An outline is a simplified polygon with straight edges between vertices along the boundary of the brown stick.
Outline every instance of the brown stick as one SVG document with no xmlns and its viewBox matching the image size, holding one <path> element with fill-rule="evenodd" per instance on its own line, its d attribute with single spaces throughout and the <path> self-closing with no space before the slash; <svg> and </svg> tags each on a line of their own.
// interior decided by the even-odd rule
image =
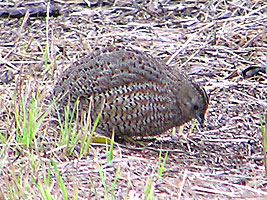
<svg viewBox="0 0 267 200">
<path fill-rule="evenodd" d="M 12 8 L 0 9 L 0 17 L 2 17 L 9 18 L 7 17 L 16 18 L 20 18 L 25 16 L 28 11 L 31 17 L 32 16 L 46 16 L 47 14 L 47 7 L 44 5 L 40 5 L 38 6 L 29 6 L 16 8 Z M 50 15 L 52 16 L 56 16 L 60 15 L 60 7 L 52 6 L 51 4 L 49 11 Z"/>
</svg>

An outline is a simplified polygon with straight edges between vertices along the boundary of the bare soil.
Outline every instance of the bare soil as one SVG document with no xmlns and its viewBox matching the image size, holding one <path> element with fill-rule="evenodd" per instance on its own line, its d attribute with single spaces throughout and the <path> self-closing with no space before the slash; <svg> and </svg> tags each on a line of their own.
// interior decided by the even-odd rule
<svg viewBox="0 0 267 200">
<path fill-rule="evenodd" d="M 154 194 L 153 199 L 267 199 L 267 183 L 261 132 L 265 125 L 264 118 L 267 108 L 267 75 L 266 71 L 267 57 L 267 3 L 263 0 L 243 1 L 239 0 L 223 1 L 173 1 L 165 0 L 149 1 L 137 0 L 97 1 L 89 5 L 80 0 L 69 1 L 55 0 L 52 5 L 60 7 L 60 14 L 56 16 L 41 16 L 27 15 L 17 18 L 0 18 L 0 132 L 1 136 L 0 151 L 0 199 L 7 199 L 13 191 L 19 199 L 33 199 L 43 197 L 36 183 L 42 184 L 52 159 L 56 162 L 69 198 L 77 195 L 79 199 L 103 199 L 105 189 L 101 181 L 98 167 L 102 166 L 108 190 L 109 196 L 117 169 L 120 169 L 114 192 L 114 199 L 145 199 L 145 185 L 150 184 Z M 205 127 L 201 128 L 197 125 L 192 131 L 192 122 L 178 128 L 175 137 L 165 133 L 144 148 L 126 148 L 115 144 L 112 162 L 108 163 L 106 159 L 106 145 L 92 144 L 86 156 L 79 157 L 79 147 L 70 155 L 63 152 L 64 147 L 57 143 L 56 136 L 59 132 L 57 128 L 51 127 L 48 115 L 40 127 L 35 141 L 39 141 L 45 138 L 46 143 L 41 145 L 36 143 L 33 148 L 22 147 L 16 142 L 16 137 L 21 131 L 14 116 L 17 109 L 21 113 L 20 97 L 27 101 L 33 97 L 38 99 L 38 107 L 43 113 L 48 106 L 44 100 L 50 93 L 58 77 L 65 69 L 84 55 L 98 47 L 117 44 L 124 45 L 146 52 L 165 61 L 169 65 L 184 70 L 204 86 L 210 98 L 209 108 L 206 116 Z M 63 199 L 58 181 L 52 169 L 48 190 L 55 199 Z M 42 3 L 26 1 L 7 1 L 0 3 L 0 9 L 23 7 L 26 3 L 31 6 Z M 162 157 L 168 149 L 168 156 L 162 177 L 158 177 L 157 172 L 162 161 L 159 161 L 159 149 L 162 149 Z"/>
</svg>

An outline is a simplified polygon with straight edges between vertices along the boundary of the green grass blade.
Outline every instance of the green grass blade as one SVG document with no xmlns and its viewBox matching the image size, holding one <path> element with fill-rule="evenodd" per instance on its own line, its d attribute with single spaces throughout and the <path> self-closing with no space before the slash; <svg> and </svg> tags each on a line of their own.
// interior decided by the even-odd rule
<svg viewBox="0 0 267 200">
<path fill-rule="evenodd" d="M 65 186 L 61 176 L 60 176 L 58 168 L 55 161 L 51 159 L 51 162 L 54 167 L 55 171 L 56 177 L 58 181 L 62 194 L 64 200 L 67 200 L 68 198 Z"/>
</svg>

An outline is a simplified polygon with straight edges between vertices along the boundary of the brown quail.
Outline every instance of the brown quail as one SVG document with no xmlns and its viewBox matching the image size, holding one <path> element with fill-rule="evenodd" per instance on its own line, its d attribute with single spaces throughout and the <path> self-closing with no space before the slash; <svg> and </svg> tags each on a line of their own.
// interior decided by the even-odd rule
<svg viewBox="0 0 267 200">
<path fill-rule="evenodd" d="M 208 98 L 205 90 L 183 73 L 166 66 L 162 61 L 142 52 L 126 47 L 108 47 L 90 54 L 64 71 L 55 86 L 53 93 L 54 97 L 59 97 L 58 104 L 58 112 L 64 116 L 64 109 L 67 105 L 72 112 L 76 101 L 79 102 L 76 114 L 81 119 L 82 114 L 90 112 L 91 120 L 93 123 L 101 111 L 100 119 L 96 131 L 97 132 L 107 136 L 111 135 L 113 128 L 116 137 L 126 136 L 130 137 L 137 136 L 153 136 L 158 135 L 173 127 L 181 125 L 195 117 L 202 123 L 208 104 Z M 89 105 L 91 100 L 91 110 Z"/>
</svg>

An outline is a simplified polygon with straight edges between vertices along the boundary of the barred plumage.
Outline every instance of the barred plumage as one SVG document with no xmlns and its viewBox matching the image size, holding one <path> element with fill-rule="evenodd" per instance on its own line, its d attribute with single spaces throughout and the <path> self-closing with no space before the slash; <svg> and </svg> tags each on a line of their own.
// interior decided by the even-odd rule
<svg viewBox="0 0 267 200">
<path fill-rule="evenodd" d="M 116 137 L 123 136 L 152 136 L 157 135 L 175 126 L 178 126 L 196 117 L 200 122 L 203 118 L 208 105 L 208 99 L 205 90 L 183 73 L 179 71 L 167 67 L 165 63 L 145 53 L 126 47 L 108 47 L 90 54 L 64 71 L 55 86 L 53 95 L 62 97 L 58 103 L 59 107 L 59 111 L 63 116 L 65 107 L 69 104 L 71 111 L 78 97 L 79 99 L 79 113 L 75 113 L 81 117 L 82 111 L 89 112 L 90 97 L 92 100 L 92 106 L 90 115 L 92 123 L 96 118 L 98 114 L 102 109 L 100 120 L 96 131 L 110 137 L 113 128 Z"/>
</svg>

